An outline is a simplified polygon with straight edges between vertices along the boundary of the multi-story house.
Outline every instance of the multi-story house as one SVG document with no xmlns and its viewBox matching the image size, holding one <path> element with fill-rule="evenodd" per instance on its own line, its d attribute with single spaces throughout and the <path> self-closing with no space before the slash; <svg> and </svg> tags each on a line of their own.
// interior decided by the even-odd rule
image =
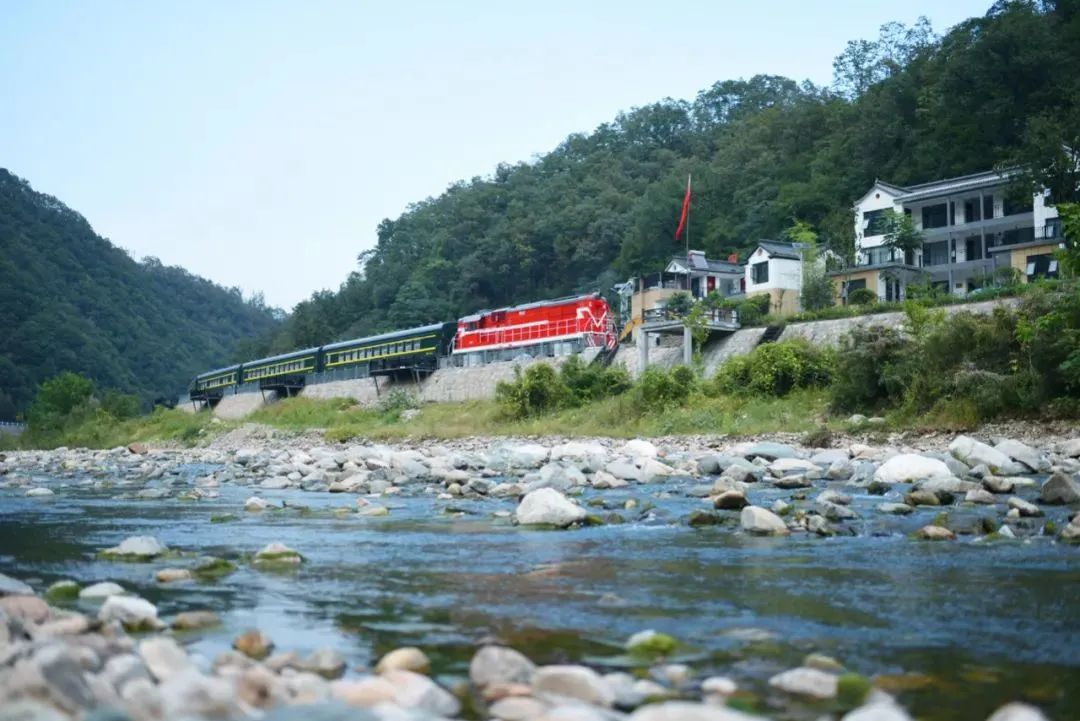
<svg viewBox="0 0 1080 721">
<path fill-rule="evenodd" d="M 1012 184 L 1016 172 L 991 171 L 904 187 L 878 180 L 854 206 L 857 253 L 856 266 L 833 273 L 840 299 L 857 288 L 871 288 L 883 302 L 904 299 L 908 284 L 926 281 L 954 295 L 963 295 L 989 283 L 1002 275 L 1002 268 L 1015 268 L 1024 282 L 1040 276 L 1055 277 L 1058 271 L 1054 253 L 1063 243 L 1061 221 L 1046 192 L 1018 198 Z M 890 212 L 907 213 L 923 237 L 922 247 L 905 254 L 886 244 L 886 226 Z"/>
<path fill-rule="evenodd" d="M 802 310 L 801 299 L 803 272 L 803 258 L 800 246 L 793 243 L 768 240 L 760 240 L 746 261 L 744 288 L 747 297 L 765 294 L 769 294 L 771 312 L 781 315 L 789 315 Z"/>
</svg>

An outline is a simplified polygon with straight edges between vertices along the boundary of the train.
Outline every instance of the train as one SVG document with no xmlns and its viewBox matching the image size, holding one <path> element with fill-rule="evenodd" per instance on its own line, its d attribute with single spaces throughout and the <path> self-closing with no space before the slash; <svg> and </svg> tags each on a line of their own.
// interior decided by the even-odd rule
<svg viewBox="0 0 1080 721">
<path fill-rule="evenodd" d="M 474 367 L 527 355 L 534 358 L 572 355 L 593 347 L 610 352 L 617 348 L 618 338 L 614 312 L 598 292 L 483 311 L 449 321 L 313 347 L 211 370 L 193 377 L 188 389 L 189 400 L 213 406 L 228 392 L 236 392 L 242 387 L 293 395 L 310 383 L 378 376 L 411 376 L 415 381 L 443 366 Z"/>
</svg>

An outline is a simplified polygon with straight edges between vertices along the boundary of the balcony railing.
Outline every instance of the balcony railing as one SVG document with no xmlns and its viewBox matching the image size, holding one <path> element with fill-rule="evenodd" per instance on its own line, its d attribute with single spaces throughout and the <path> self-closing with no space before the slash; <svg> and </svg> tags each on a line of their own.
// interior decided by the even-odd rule
<svg viewBox="0 0 1080 721">
<path fill-rule="evenodd" d="M 735 309 L 727 308 L 719 308 L 715 309 L 704 309 L 704 321 L 710 325 L 725 325 L 738 323 L 738 314 Z M 644 322 L 675 321 L 680 321 L 685 318 L 685 314 L 666 307 L 658 307 L 643 311 Z"/>
</svg>

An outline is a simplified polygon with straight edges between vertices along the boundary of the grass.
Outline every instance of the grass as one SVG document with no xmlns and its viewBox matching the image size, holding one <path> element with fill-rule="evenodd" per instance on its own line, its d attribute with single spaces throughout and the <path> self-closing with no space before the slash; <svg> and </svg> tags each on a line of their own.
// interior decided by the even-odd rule
<svg viewBox="0 0 1080 721">
<path fill-rule="evenodd" d="M 194 414 L 179 410 L 171 410 L 159 408 L 149 415 L 118 421 L 104 413 L 98 414 L 57 431 L 39 432 L 28 430 L 20 436 L 14 437 L 8 448 L 31 448 L 44 449 L 62 446 L 94 448 L 109 448 L 127 445 L 134 442 L 169 441 L 190 446 L 223 430 L 232 429 L 232 424 L 217 422 L 207 413 Z"/>
</svg>

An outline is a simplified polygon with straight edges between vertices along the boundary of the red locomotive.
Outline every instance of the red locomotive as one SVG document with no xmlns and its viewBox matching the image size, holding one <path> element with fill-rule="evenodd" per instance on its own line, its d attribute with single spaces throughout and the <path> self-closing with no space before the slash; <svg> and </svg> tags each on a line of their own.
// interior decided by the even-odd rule
<svg viewBox="0 0 1080 721">
<path fill-rule="evenodd" d="M 454 343 L 453 354 L 457 355 L 483 351 L 520 349 L 551 343 L 545 355 L 561 355 L 581 351 L 589 347 L 616 348 L 617 340 L 614 317 L 608 302 L 597 293 L 587 295 L 543 301 L 478 313 L 460 318 Z M 565 344 L 556 348 L 555 344 Z"/>
</svg>

